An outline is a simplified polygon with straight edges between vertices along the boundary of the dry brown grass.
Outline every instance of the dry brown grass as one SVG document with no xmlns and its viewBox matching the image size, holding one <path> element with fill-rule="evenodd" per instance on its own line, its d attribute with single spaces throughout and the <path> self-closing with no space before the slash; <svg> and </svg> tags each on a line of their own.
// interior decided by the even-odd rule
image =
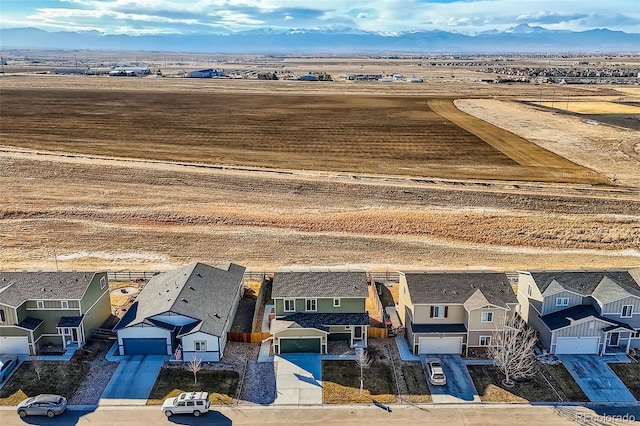
<svg viewBox="0 0 640 426">
<path fill-rule="evenodd" d="M 640 114 L 640 107 L 632 105 L 611 102 L 593 101 L 570 101 L 568 102 L 559 100 L 555 102 L 535 102 L 535 104 L 547 107 L 552 107 L 556 109 L 565 110 L 580 114 Z"/>
</svg>

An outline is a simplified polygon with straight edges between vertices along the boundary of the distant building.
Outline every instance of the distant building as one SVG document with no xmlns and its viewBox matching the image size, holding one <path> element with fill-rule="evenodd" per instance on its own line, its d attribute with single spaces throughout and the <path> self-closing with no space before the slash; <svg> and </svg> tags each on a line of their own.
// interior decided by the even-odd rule
<svg viewBox="0 0 640 426">
<path fill-rule="evenodd" d="M 318 75 L 308 74 L 306 75 L 302 75 L 298 76 L 298 80 L 305 81 L 318 81 L 319 79 Z"/>
<path fill-rule="evenodd" d="M 224 72 L 223 70 L 211 69 L 200 69 L 202 70 L 197 70 L 189 72 L 187 75 L 188 78 L 210 78 L 224 76 Z"/>
<path fill-rule="evenodd" d="M 109 76 L 137 77 L 142 77 L 151 74 L 151 70 L 147 67 L 129 66 L 120 66 L 114 68 L 108 72 Z"/>
</svg>

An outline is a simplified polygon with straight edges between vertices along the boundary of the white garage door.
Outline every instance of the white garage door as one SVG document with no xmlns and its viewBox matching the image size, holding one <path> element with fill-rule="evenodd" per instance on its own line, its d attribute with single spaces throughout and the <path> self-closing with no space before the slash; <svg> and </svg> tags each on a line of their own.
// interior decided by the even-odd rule
<svg viewBox="0 0 640 426">
<path fill-rule="evenodd" d="M 462 350 L 462 337 L 419 337 L 419 354 L 460 354 Z"/>
<path fill-rule="evenodd" d="M 0 354 L 10 354 L 14 355 L 23 354 L 29 354 L 29 345 L 27 336 L 14 337 L 10 337 L 2 336 L 0 339 Z"/>
<path fill-rule="evenodd" d="M 555 352 L 557 354 L 597 354 L 599 347 L 599 337 L 585 337 L 581 338 L 573 337 L 558 337 Z"/>
</svg>

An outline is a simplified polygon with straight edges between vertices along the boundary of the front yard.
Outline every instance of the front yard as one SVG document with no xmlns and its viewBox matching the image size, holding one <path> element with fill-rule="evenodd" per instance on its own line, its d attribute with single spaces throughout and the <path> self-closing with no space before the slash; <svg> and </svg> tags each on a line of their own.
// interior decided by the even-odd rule
<svg viewBox="0 0 640 426">
<path fill-rule="evenodd" d="M 322 361 L 323 403 L 328 404 L 369 403 L 375 402 L 392 403 L 396 402 L 396 391 L 395 380 L 391 368 L 385 363 L 374 360 L 371 366 L 364 370 L 364 388 L 361 395 L 360 390 L 360 370 L 355 361 Z"/>
<path fill-rule="evenodd" d="M 482 402 L 537 402 L 588 401 L 588 399 L 563 365 L 545 365 L 539 364 L 539 370 L 535 376 L 527 380 L 518 381 L 513 388 L 506 388 L 501 383 L 504 376 L 496 366 L 468 366 L 468 369 Z"/>
<path fill-rule="evenodd" d="M 161 405 L 166 398 L 175 397 L 184 392 L 201 391 L 205 391 L 209 392 L 209 398 L 212 404 L 231 404 L 237 390 L 239 379 L 239 373 L 229 370 L 202 370 L 197 373 L 197 383 L 194 382 L 194 377 L 193 373 L 183 368 L 162 368 L 159 374 L 155 384 L 147 401 L 147 405 Z"/>
<path fill-rule="evenodd" d="M 53 361 L 39 361 L 40 367 L 40 381 L 38 378 L 32 362 L 28 361 L 22 363 L 18 369 L 0 391 L 0 405 L 16 405 L 25 398 L 44 393 L 49 393 L 61 395 L 69 399 L 84 380 L 90 368 L 90 364 L 85 361 L 72 360 L 67 362 Z"/>
<path fill-rule="evenodd" d="M 423 368 L 420 363 L 416 362 L 411 363 L 405 363 L 401 368 L 402 373 L 407 389 L 408 394 L 402 397 L 413 403 L 431 403 L 432 399 Z"/>
<path fill-rule="evenodd" d="M 636 399 L 640 401 L 640 363 L 632 363 L 628 364 L 624 363 L 609 363 L 608 365 L 620 379 Z"/>
</svg>

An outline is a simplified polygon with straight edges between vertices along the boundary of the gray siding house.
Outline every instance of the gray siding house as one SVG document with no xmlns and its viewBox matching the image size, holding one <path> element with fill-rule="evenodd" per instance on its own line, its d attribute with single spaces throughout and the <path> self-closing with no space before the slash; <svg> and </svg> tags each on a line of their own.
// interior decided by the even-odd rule
<svg viewBox="0 0 640 426">
<path fill-rule="evenodd" d="M 143 289 L 132 306 L 116 326 L 120 355 L 175 355 L 179 346 L 178 356 L 186 362 L 196 358 L 202 361 L 217 362 L 222 358 L 227 339 L 227 333 L 230 329 L 244 288 L 244 267 L 231 263 L 217 268 L 200 263 L 196 263 L 176 270 L 154 276 Z"/>
<path fill-rule="evenodd" d="M 111 316 L 111 307 L 107 274 L 102 272 L 0 272 L 0 354 L 34 354 L 44 347 L 51 346 L 65 350 L 74 350 L 82 347 L 91 336 L 92 329 L 100 326 Z"/>
<path fill-rule="evenodd" d="M 519 272 L 518 287 L 518 297 L 521 307 L 521 316 L 538 331 L 541 343 L 553 354 L 595 354 L 606 355 L 621 352 L 628 353 L 630 348 L 640 348 L 640 286 L 630 271 L 609 271 L 543 272 Z"/>
<path fill-rule="evenodd" d="M 398 313 L 406 329 L 406 336 L 411 350 L 416 354 L 466 354 L 483 353 L 491 346 L 492 335 L 499 327 L 505 316 L 513 316 L 517 310 L 518 304 L 515 294 L 506 275 L 502 273 L 484 272 L 441 272 L 407 273 L 400 272 Z"/>
<path fill-rule="evenodd" d="M 368 296 L 368 284 L 365 272 L 284 272 L 275 274 L 273 282 L 272 295 L 275 305 L 275 318 L 271 324 L 271 332 L 273 339 L 273 350 L 275 354 L 304 352 L 311 353 L 327 353 L 327 340 L 347 340 L 351 347 L 367 347 L 367 331 L 370 321 L 366 306 L 366 300 Z"/>
</svg>

